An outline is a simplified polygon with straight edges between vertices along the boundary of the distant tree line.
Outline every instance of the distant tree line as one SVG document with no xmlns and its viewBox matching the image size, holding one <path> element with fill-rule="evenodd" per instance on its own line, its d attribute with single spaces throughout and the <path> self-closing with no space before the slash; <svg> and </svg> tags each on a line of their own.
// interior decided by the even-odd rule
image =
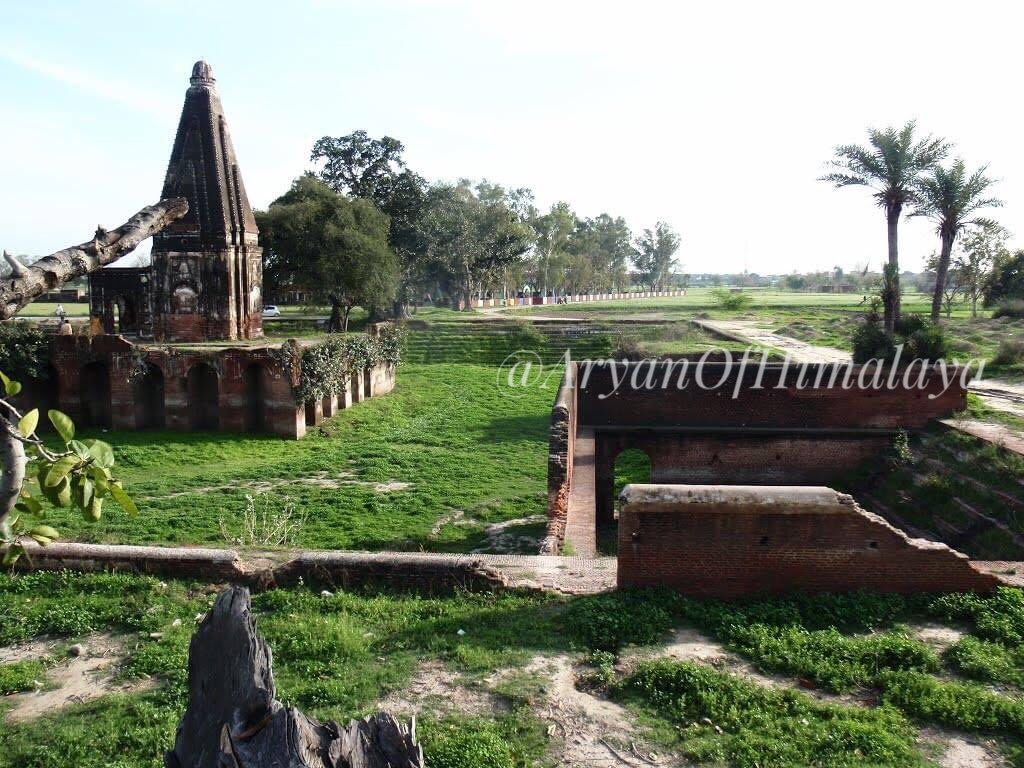
<svg viewBox="0 0 1024 768">
<path fill-rule="evenodd" d="M 634 235 L 623 218 L 604 213 L 592 218 L 578 216 L 567 202 L 558 202 L 545 212 L 537 209 L 529 189 L 511 189 L 486 181 L 430 182 L 407 166 L 402 143 L 390 137 L 372 138 L 361 130 L 345 136 L 320 138 L 310 154 L 316 170 L 297 179 L 289 190 L 257 215 L 264 250 L 264 283 L 269 292 L 297 291 L 332 306 L 331 329 L 345 330 L 352 307 L 362 306 L 377 314 L 405 315 L 408 305 L 422 301 L 450 301 L 453 306 L 471 307 L 473 297 L 505 297 L 528 293 L 547 296 L 627 289 L 635 279 L 654 291 L 672 283 L 681 239 L 665 221 Z"/>
</svg>

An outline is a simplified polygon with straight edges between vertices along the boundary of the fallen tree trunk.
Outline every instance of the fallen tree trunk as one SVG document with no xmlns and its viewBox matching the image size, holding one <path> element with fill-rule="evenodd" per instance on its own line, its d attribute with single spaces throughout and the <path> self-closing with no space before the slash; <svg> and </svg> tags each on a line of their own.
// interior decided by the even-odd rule
<svg viewBox="0 0 1024 768">
<path fill-rule="evenodd" d="M 98 227 L 92 240 L 62 250 L 40 259 L 30 266 L 25 266 L 4 251 L 4 255 L 13 273 L 0 282 L 0 320 L 7 320 L 40 295 L 58 288 L 65 283 L 111 263 L 135 248 L 144 240 L 163 230 L 167 225 L 184 216 L 188 210 L 188 202 L 183 198 L 171 198 L 142 209 L 121 226 L 111 231 Z"/>
<path fill-rule="evenodd" d="M 422 750 L 416 743 L 415 720 L 407 727 L 387 713 L 379 713 L 341 727 L 335 721 L 323 724 L 293 708 L 284 706 L 276 699 L 271 652 L 265 640 L 257 633 L 247 588 L 234 586 L 222 592 L 191 640 L 189 655 L 189 704 L 178 727 L 174 748 L 165 754 L 166 768 L 270 768 L 282 765 L 291 768 L 421 768 L 424 764 Z"/>
</svg>

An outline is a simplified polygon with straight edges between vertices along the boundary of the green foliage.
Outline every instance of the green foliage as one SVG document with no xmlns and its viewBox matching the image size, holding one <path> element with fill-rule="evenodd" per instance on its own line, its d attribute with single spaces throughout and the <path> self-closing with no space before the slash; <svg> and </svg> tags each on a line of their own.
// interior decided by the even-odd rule
<svg viewBox="0 0 1024 768">
<path fill-rule="evenodd" d="M 304 347 L 301 352 L 299 383 L 295 390 L 297 401 L 302 402 L 317 400 L 344 392 L 354 374 L 380 364 L 399 365 L 404 335 L 403 329 L 391 325 L 383 326 L 378 337 L 364 334 L 347 334 L 337 337 L 330 337 L 320 343 Z"/>
<path fill-rule="evenodd" d="M 935 615 L 948 621 L 969 621 L 973 623 L 977 634 L 983 638 L 1000 642 L 1012 646 L 1024 646 L 1024 594 L 1021 590 L 1001 587 L 993 595 L 988 597 L 970 593 L 964 594 L 957 593 L 938 597 L 929 605 L 929 611 Z"/>
<path fill-rule="evenodd" d="M 0 323 L 0 369 L 15 380 L 26 380 L 46 376 L 48 360 L 48 342 L 46 336 L 32 323 Z"/>
<path fill-rule="evenodd" d="M 425 749 L 425 756 L 431 766 L 438 768 L 514 768 L 515 763 L 511 746 L 506 737 L 496 729 L 484 723 L 470 721 L 438 728 L 432 731 L 427 731 L 424 737 Z"/>
<path fill-rule="evenodd" d="M 1006 317 L 1016 319 L 1024 319 L 1024 298 L 1008 298 L 1003 300 L 998 304 L 993 312 L 992 317 L 996 319 Z"/>
<path fill-rule="evenodd" d="M 725 288 L 716 288 L 711 290 L 711 294 L 719 308 L 728 311 L 741 311 L 745 310 L 752 304 L 754 300 L 750 294 L 739 291 L 735 291 Z"/>
<path fill-rule="evenodd" d="M 662 637 L 674 624 L 672 608 L 678 599 L 673 593 L 649 591 L 629 591 L 583 598 L 574 601 L 567 612 L 565 620 L 569 635 L 586 649 L 615 652 L 628 644 L 649 644 Z"/>
<path fill-rule="evenodd" d="M 4 664 L 0 662 L 0 696 L 4 696 L 25 691 L 33 690 L 40 686 L 45 679 L 46 665 L 41 661 L 36 660 L 32 661 L 22 661 Z"/>
<path fill-rule="evenodd" d="M 1004 731 L 1019 737 L 1024 736 L 1024 701 L 994 693 L 979 684 L 941 682 L 932 676 L 912 671 L 885 673 L 881 679 L 883 702 L 898 707 L 912 716 L 950 727 L 974 731 Z"/>
<path fill-rule="evenodd" d="M 1024 250 L 1017 250 L 1010 256 L 996 264 L 991 277 L 985 288 L 984 297 L 984 306 L 997 306 L 1002 303 L 1014 300 L 1024 300 Z"/>
<path fill-rule="evenodd" d="M 914 730 L 902 716 L 891 708 L 867 709 L 820 704 L 795 691 L 770 689 L 700 665 L 663 660 L 640 663 L 632 674 L 619 684 L 619 696 L 641 702 L 660 716 L 677 725 L 682 753 L 691 760 L 749 768 L 786 767 L 800 765 L 852 766 L 861 765 L 918 766 L 922 763 L 914 748 Z"/>
<path fill-rule="evenodd" d="M 370 200 L 344 197 L 313 176 L 303 176 L 294 182 L 292 188 L 258 215 L 261 241 L 265 248 L 264 276 L 270 289 L 302 289 L 324 300 L 332 297 L 349 312 L 353 306 L 381 307 L 393 298 L 397 289 L 399 274 L 396 256 L 388 244 L 388 219 Z"/>
<path fill-rule="evenodd" d="M 658 221 L 654 229 L 645 229 L 635 242 L 636 253 L 633 260 L 646 283 L 653 290 L 659 290 L 665 287 L 671 276 L 676 262 L 675 255 L 680 245 L 681 239 L 666 221 Z"/>
<path fill-rule="evenodd" d="M 896 324 L 894 333 L 887 332 L 877 314 L 871 311 L 855 329 L 852 339 L 854 363 L 861 364 L 876 359 L 888 362 L 895 360 L 898 346 L 903 345 L 900 361 L 903 366 L 917 359 L 935 362 L 946 357 L 948 353 L 948 346 L 942 326 L 930 322 L 922 315 L 904 314 Z"/>
<path fill-rule="evenodd" d="M 1017 646 L 1012 650 L 997 642 L 981 640 L 972 636 L 966 636 L 944 651 L 944 659 L 961 674 L 967 677 L 979 680 L 1020 686 L 1024 678 L 1021 667 L 1024 660 L 1024 648 Z"/>
<path fill-rule="evenodd" d="M 55 507 L 77 510 L 87 521 L 95 522 L 101 519 L 104 500 L 109 497 L 131 516 L 139 514 L 136 506 L 112 472 L 115 462 L 113 449 L 107 442 L 91 438 L 77 441 L 73 422 L 67 415 L 57 410 L 49 410 L 47 415 L 63 446 L 55 451 L 46 446 L 37 433 L 40 415 L 37 408 L 21 414 L 8 401 L 21 391 L 21 385 L 0 371 L 4 392 L 0 399 L 0 427 L 13 430 L 14 438 L 23 444 L 27 456 L 26 475 L 34 477 L 39 490 L 36 496 L 23 486 L 14 490 L 18 495 L 13 511 L 0 518 L 0 544 L 8 545 L 3 558 L 3 565 L 13 565 L 24 554 L 23 539 L 29 538 L 44 547 L 60 537 L 59 531 L 50 525 L 41 498 Z M 16 424 L 6 425 L 8 419 Z"/>
</svg>

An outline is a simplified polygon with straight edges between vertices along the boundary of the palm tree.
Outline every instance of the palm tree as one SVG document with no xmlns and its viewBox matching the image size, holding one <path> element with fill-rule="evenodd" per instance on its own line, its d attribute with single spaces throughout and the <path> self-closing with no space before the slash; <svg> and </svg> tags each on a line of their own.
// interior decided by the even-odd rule
<svg viewBox="0 0 1024 768">
<path fill-rule="evenodd" d="M 963 159 L 958 158 L 947 168 L 937 165 L 926 175 L 917 180 L 915 208 L 911 215 L 928 217 L 936 223 L 941 245 L 936 271 L 936 282 L 932 301 L 931 320 L 937 323 L 941 310 L 945 286 L 950 264 L 952 250 L 957 237 L 964 228 L 971 225 L 986 226 L 999 226 L 989 219 L 973 215 L 983 208 L 1001 207 L 1002 201 L 984 195 L 996 180 L 986 176 L 987 166 L 982 166 L 969 175 Z"/>
<path fill-rule="evenodd" d="M 872 188 L 877 204 L 884 209 L 887 223 L 888 245 L 888 264 L 884 271 L 885 283 L 883 294 L 886 330 L 892 331 L 900 313 L 899 265 L 898 260 L 898 223 L 904 206 L 915 201 L 916 180 L 947 154 L 950 145 L 944 140 L 930 136 L 914 141 L 915 121 L 908 121 L 901 130 L 891 127 L 882 130 L 868 129 L 869 146 L 843 145 L 835 148 L 835 157 L 829 165 L 836 170 L 820 178 L 838 188 L 857 185 Z"/>
</svg>

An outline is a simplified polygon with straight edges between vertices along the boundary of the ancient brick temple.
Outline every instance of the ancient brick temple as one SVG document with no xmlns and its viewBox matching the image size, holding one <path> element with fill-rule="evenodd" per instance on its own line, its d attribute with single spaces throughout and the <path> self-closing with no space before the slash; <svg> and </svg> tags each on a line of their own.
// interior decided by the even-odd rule
<svg viewBox="0 0 1024 768">
<path fill-rule="evenodd" d="M 394 367 L 383 365 L 355 373 L 346 392 L 309 403 L 295 400 L 303 344 L 292 342 L 283 345 L 251 342 L 262 338 L 262 256 L 255 219 L 247 197 L 210 66 L 202 60 L 194 65 L 162 190 L 162 197 L 186 197 L 189 213 L 154 237 L 151 267 L 109 268 L 90 274 L 90 334 L 54 337 L 51 343 L 51 363 L 47 376 L 28 382 L 22 397 L 25 407 L 58 408 L 72 416 L 78 425 L 93 428 L 201 430 L 260 432 L 298 439 L 324 418 L 363 399 L 387 393 L 394 385 Z"/>
<path fill-rule="evenodd" d="M 144 269 L 105 269 L 90 276 L 91 316 L 104 331 L 169 341 L 200 341 L 262 338 L 262 256 L 255 219 L 245 189 L 210 64 L 200 60 L 194 65 L 160 198 L 183 197 L 189 201 L 189 213 L 153 238 L 152 266 Z"/>
</svg>

